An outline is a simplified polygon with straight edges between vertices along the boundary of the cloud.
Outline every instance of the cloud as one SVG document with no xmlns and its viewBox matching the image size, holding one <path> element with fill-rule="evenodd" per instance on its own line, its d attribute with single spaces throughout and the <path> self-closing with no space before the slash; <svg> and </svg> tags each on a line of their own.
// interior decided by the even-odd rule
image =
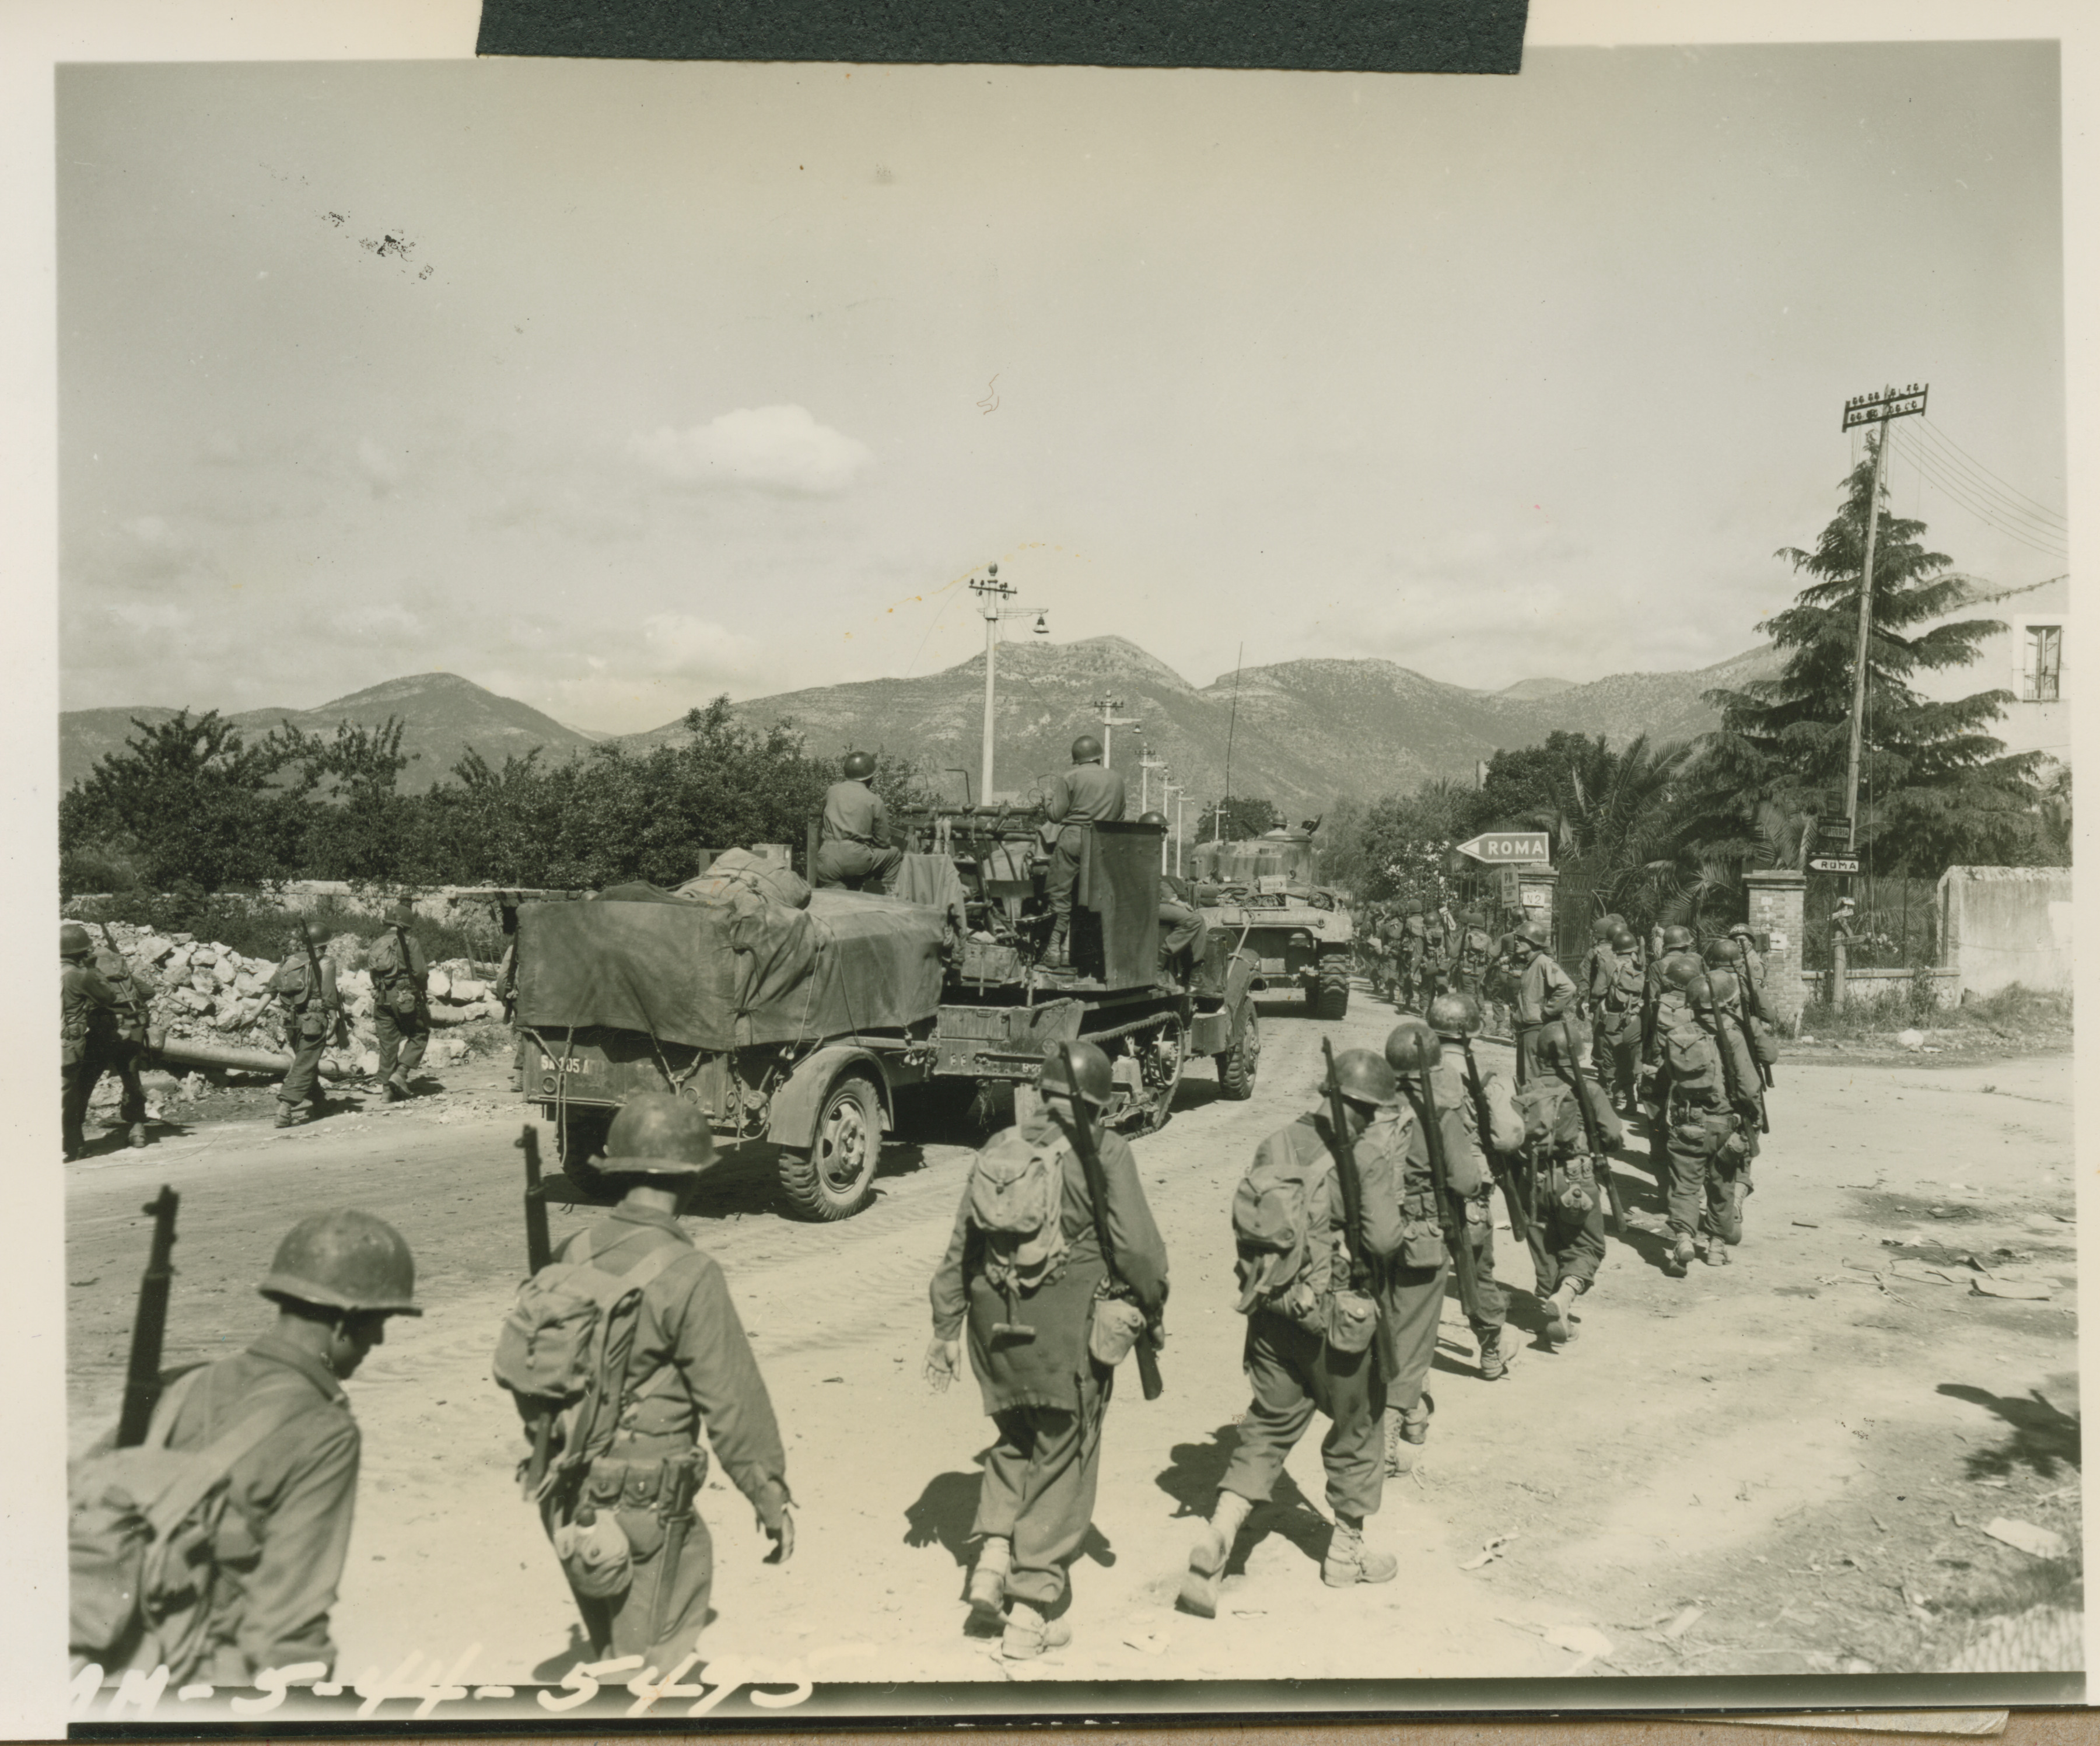
<svg viewBox="0 0 2100 1746">
<path fill-rule="evenodd" d="M 731 631 L 714 622 L 682 614 L 657 614 L 642 622 L 644 664 L 647 670 L 663 676 L 725 681 L 749 676 L 756 666 L 759 647 L 755 639 Z"/>
<path fill-rule="evenodd" d="M 399 460 L 368 437 L 363 437 L 355 446 L 355 458 L 358 471 L 369 486 L 373 497 L 384 497 L 402 482 L 404 470 Z"/>
<path fill-rule="evenodd" d="M 396 602 L 364 605 L 338 611 L 329 620 L 331 631 L 339 642 L 362 646 L 390 648 L 421 642 L 428 633 L 421 617 Z"/>
<path fill-rule="evenodd" d="M 671 480 L 700 486 L 747 486 L 801 495 L 836 495 L 849 489 L 874 459 L 866 444 L 817 421 L 805 408 L 792 404 L 735 410 L 682 431 L 667 426 L 629 439 L 629 452 L 646 467 Z"/>
</svg>

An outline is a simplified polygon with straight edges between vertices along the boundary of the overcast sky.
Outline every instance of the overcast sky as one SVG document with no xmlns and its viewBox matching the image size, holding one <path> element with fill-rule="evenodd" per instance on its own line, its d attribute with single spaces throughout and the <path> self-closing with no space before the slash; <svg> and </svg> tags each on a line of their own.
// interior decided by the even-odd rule
<svg viewBox="0 0 2100 1746">
<path fill-rule="evenodd" d="M 68 68 L 59 80 L 63 704 L 307 707 L 404 672 L 452 670 L 587 729 L 642 730 L 707 699 L 945 667 L 982 645 L 963 581 L 993 559 L 1065 639 L 1119 633 L 1201 685 L 1246 660 L 1376 655 L 1468 686 L 1699 665 L 1739 652 L 1799 584 L 1773 549 L 1815 540 L 1855 448 L 1838 426 L 1846 398 L 1886 382 L 1930 381 L 1934 432 L 2049 511 L 2065 506 L 2056 55 L 2043 44 L 1530 51 L 1520 77 L 442 63 Z M 1965 571 L 2010 587 L 2063 571 L 2046 533 L 1970 501 L 1899 461 L 1895 498 Z"/>
</svg>

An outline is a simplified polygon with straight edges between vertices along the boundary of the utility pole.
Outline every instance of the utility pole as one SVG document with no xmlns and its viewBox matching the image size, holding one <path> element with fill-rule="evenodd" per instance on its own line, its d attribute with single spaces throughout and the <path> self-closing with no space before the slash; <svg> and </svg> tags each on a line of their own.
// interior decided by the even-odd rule
<svg viewBox="0 0 2100 1746">
<path fill-rule="evenodd" d="M 1166 761 L 1155 757 L 1147 750 L 1142 752 L 1140 763 L 1141 792 L 1140 811 L 1149 809 L 1149 774 L 1155 769 L 1164 772 L 1167 767 Z M 1162 790 L 1165 786 L 1162 776 Z"/>
<path fill-rule="evenodd" d="M 1182 872 L 1182 808 L 1185 791 L 1180 785 L 1162 782 L 1163 796 L 1171 796 L 1173 809 L 1173 855 L 1172 871 L 1178 877 Z"/>
<path fill-rule="evenodd" d="M 1103 729 L 1103 761 L 1105 768 L 1112 768 L 1112 738 L 1114 727 L 1119 725 L 1141 727 L 1142 722 L 1136 718 L 1119 716 L 1115 712 L 1123 707 L 1125 700 L 1119 698 L 1096 699 L 1094 705 Z"/>
<path fill-rule="evenodd" d="M 1036 634 L 1048 634 L 1044 609 L 1020 606 L 1013 600 L 1018 590 L 998 580 L 998 564 L 987 565 L 987 579 L 972 579 L 968 586 L 980 598 L 980 611 L 986 621 L 985 676 L 982 738 L 979 790 L 980 800 L 989 804 L 992 792 L 994 770 L 995 668 L 999 624 L 1002 618 L 1023 616 L 1033 612 L 1037 615 Z"/>
<path fill-rule="evenodd" d="M 1873 560 L 1879 516 L 1879 500 L 1886 464 L 1890 423 L 1895 418 L 1924 412 L 1929 387 L 1912 383 L 1902 391 L 1886 387 L 1880 394 L 1860 396 L 1846 403 L 1842 428 L 1846 430 L 1870 423 L 1880 425 L 1868 505 L 1860 586 L 1855 667 L 1849 732 L 1846 787 L 1847 851 L 1857 848 L 1859 788 L 1871 631 Z"/>
</svg>

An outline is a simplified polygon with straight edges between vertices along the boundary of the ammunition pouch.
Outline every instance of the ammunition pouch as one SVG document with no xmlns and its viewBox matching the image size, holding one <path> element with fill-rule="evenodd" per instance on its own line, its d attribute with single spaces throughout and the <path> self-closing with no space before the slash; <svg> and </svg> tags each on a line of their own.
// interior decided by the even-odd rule
<svg viewBox="0 0 2100 1746">
<path fill-rule="evenodd" d="M 1585 1215 L 1599 1203 L 1599 1190 L 1591 1160 L 1586 1156 L 1576 1156 L 1553 1165 L 1548 1179 L 1548 1192 L 1555 1205 L 1578 1216 Z"/>
<path fill-rule="evenodd" d="M 1374 1298 L 1351 1286 L 1329 1292 L 1326 1299 L 1324 1337 L 1327 1346 L 1343 1354 L 1358 1354 L 1368 1348 L 1379 1323 L 1379 1307 Z"/>
<path fill-rule="evenodd" d="M 1129 1355 L 1144 1334 L 1147 1325 L 1143 1309 L 1127 1297 L 1105 1292 L 1097 1294 L 1092 1301 L 1088 1339 L 1089 1354 L 1094 1362 L 1112 1369 Z"/>
<path fill-rule="evenodd" d="M 585 1506 L 574 1520 L 559 1523 L 554 1530 L 553 1541 L 557 1557 L 572 1589 L 578 1595 L 590 1598 L 609 1599 L 625 1593 L 633 1581 L 634 1547 L 611 1510 Z"/>
<path fill-rule="evenodd" d="M 295 1021 L 297 1037 L 302 1042 L 312 1043 L 324 1039 L 329 1029 L 325 1013 L 318 1007 L 310 1007 L 298 1013 Z"/>
<path fill-rule="evenodd" d="M 1402 1246 L 1399 1259 L 1401 1264 L 1412 1269 L 1433 1268 L 1441 1264 L 1445 1257 L 1445 1242 L 1440 1224 L 1432 1216 L 1415 1215 L 1411 1207 L 1402 1219 Z"/>
<path fill-rule="evenodd" d="M 386 1004 L 395 1015 L 411 1018 L 416 1015 L 421 1004 L 414 989 L 407 983 L 396 984 L 386 993 Z"/>
</svg>

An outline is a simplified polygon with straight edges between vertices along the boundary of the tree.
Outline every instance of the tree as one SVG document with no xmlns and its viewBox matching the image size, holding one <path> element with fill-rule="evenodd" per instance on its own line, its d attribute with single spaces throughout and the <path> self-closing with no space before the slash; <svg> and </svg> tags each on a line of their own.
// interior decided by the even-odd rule
<svg viewBox="0 0 2100 1746">
<path fill-rule="evenodd" d="M 1231 842 L 1251 840 L 1283 826 L 1285 821 L 1274 805 L 1264 798 L 1241 796 L 1223 800 L 1223 836 L 1220 836 L 1220 803 L 1213 802 L 1200 813 L 1197 842 L 1201 843 L 1219 841 Z"/>
<path fill-rule="evenodd" d="M 1927 701 L 1908 682 L 1912 674 L 1969 666 L 2003 624 L 1987 619 L 1947 620 L 1966 596 L 1947 555 L 1925 549 L 1923 522 L 1897 517 L 1878 503 L 1861 773 L 1860 840 L 1882 871 L 1935 875 L 1956 859 L 1997 860 L 2022 855 L 2039 831 L 2035 777 L 2039 754 L 2010 754 L 1986 730 L 2013 697 L 1996 689 L 1943 703 Z M 1721 842 L 1754 829 L 1761 805 L 1788 815 L 1841 812 L 1846 769 L 1864 538 L 1876 465 L 1873 441 L 1845 483 L 1843 505 L 1811 550 L 1785 547 L 1777 554 L 1815 580 L 1764 627 L 1776 648 L 1791 652 L 1779 677 L 1707 694 L 1722 712 L 1722 725 L 1701 742 L 1696 799 L 1686 822 L 1695 840 Z"/>
</svg>

